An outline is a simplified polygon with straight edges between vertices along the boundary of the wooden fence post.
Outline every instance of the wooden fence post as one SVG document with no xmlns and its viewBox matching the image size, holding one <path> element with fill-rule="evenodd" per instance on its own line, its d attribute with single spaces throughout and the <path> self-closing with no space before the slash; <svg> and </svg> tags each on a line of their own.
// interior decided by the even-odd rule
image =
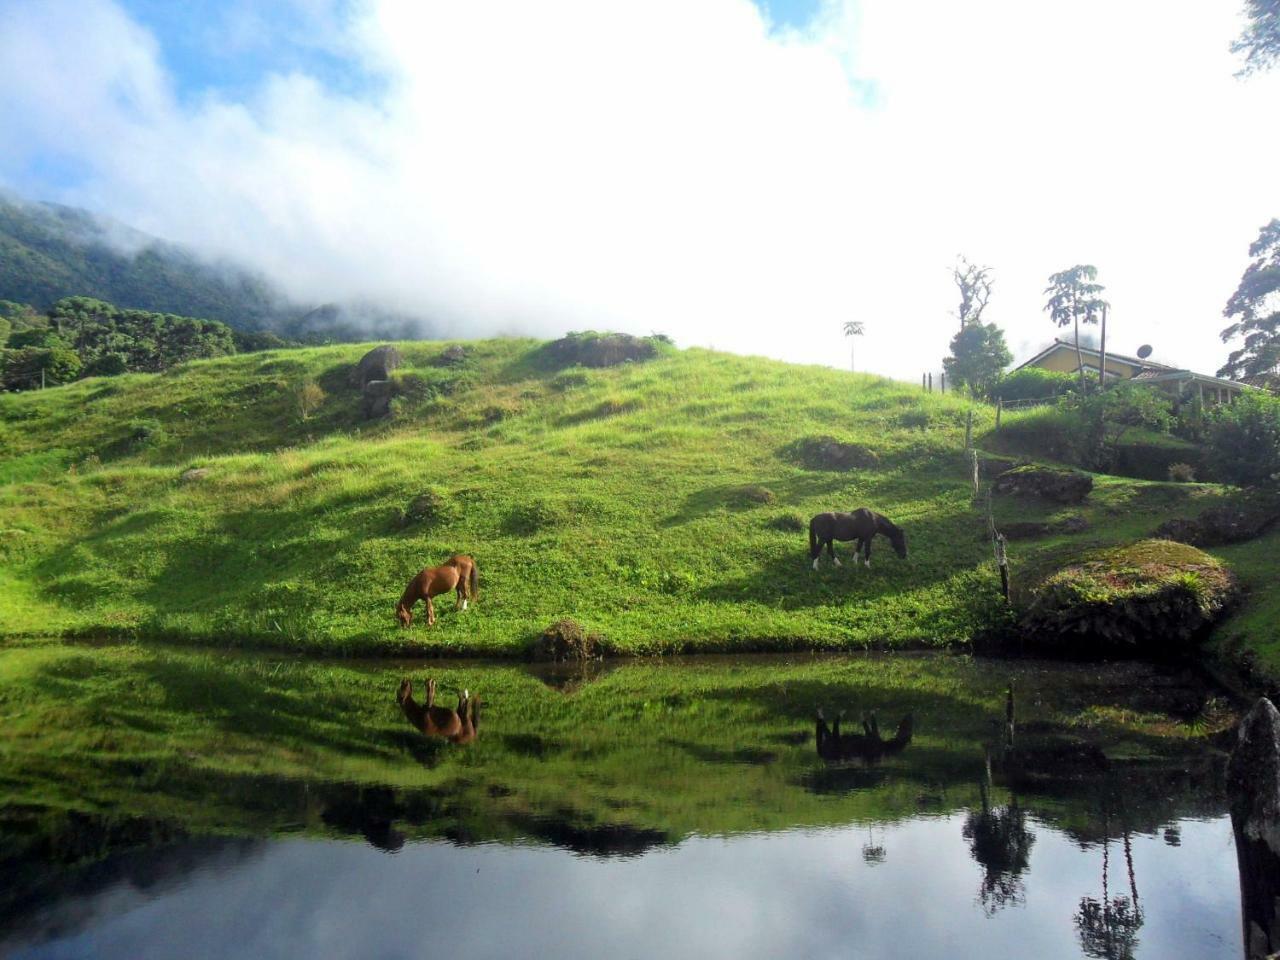
<svg viewBox="0 0 1280 960">
<path fill-rule="evenodd" d="M 965 448 L 966 452 L 972 450 L 973 411 L 971 407 L 967 413 L 965 439 Z"/>
<path fill-rule="evenodd" d="M 978 454 L 976 450 L 970 450 L 972 466 L 973 498 L 975 503 L 980 502 L 980 474 Z"/>
<path fill-rule="evenodd" d="M 928 392 L 932 393 L 933 389 L 933 379 L 931 371 L 928 375 Z"/>
<path fill-rule="evenodd" d="M 946 393 L 946 375 L 944 371 L 940 375 L 940 393 Z"/>
<path fill-rule="evenodd" d="M 1000 429 L 1003 404 L 1002 398 L 998 398 L 996 410 L 995 428 L 997 431 Z"/>
</svg>

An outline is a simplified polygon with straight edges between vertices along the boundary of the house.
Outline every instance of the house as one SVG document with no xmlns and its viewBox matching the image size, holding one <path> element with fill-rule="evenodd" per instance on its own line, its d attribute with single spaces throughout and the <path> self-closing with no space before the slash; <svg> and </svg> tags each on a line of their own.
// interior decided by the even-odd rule
<svg viewBox="0 0 1280 960">
<path fill-rule="evenodd" d="M 1175 367 L 1142 358 L 1108 352 L 1105 361 L 1106 377 L 1151 385 L 1172 394 L 1180 401 L 1196 401 L 1203 405 L 1231 402 L 1245 391 L 1257 388 L 1248 384 Z M 1074 343 L 1056 338 L 1052 344 L 1015 368 L 1037 367 L 1051 371 L 1077 374 L 1081 366 Z M 1085 371 L 1098 377 L 1102 358 L 1099 350 L 1081 345 L 1080 352 Z"/>
</svg>

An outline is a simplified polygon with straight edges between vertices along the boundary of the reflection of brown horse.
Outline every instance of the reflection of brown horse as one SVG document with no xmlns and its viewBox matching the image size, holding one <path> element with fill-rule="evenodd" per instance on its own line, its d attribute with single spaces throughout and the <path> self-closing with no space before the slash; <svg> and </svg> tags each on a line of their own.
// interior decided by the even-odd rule
<svg viewBox="0 0 1280 960">
<path fill-rule="evenodd" d="M 429 677 L 426 682 L 426 704 L 419 704 L 414 700 L 411 680 L 406 677 L 401 682 L 396 699 L 406 717 L 412 725 L 426 735 L 442 737 L 459 744 L 469 743 L 476 739 L 478 732 L 479 699 L 471 696 L 467 690 L 461 691 L 457 710 L 435 705 L 436 681 Z"/>
<path fill-rule="evenodd" d="M 873 762 L 900 752 L 909 745 L 913 734 L 913 717 L 910 713 L 901 721 L 893 738 L 886 740 L 881 738 L 876 717 L 873 711 L 862 723 L 863 734 L 842 734 L 840 730 L 841 717 L 837 716 L 829 730 L 821 709 L 816 714 L 816 739 L 818 756 L 829 762 L 856 759 Z"/>
<path fill-rule="evenodd" d="M 466 610 L 469 600 L 474 598 L 478 590 L 478 569 L 470 556 L 455 554 L 441 566 L 425 568 L 409 581 L 402 596 L 396 605 L 396 616 L 402 627 L 409 627 L 413 619 L 413 608 L 419 600 L 425 601 L 428 627 L 436 621 L 433 597 L 456 589 L 456 609 Z"/>
</svg>

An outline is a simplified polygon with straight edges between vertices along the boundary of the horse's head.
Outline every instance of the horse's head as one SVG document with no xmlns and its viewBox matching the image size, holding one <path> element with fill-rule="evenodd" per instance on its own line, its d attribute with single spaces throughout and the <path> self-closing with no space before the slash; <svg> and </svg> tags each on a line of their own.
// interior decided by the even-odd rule
<svg viewBox="0 0 1280 960">
<path fill-rule="evenodd" d="M 412 698 L 412 684 L 410 679 L 407 677 L 401 681 L 396 697 L 397 703 L 402 705 L 407 701 Z"/>
<path fill-rule="evenodd" d="M 897 555 L 903 559 L 907 559 L 908 553 L 905 533 L 899 529 L 891 533 L 889 537 L 892 547 Z"/>
<path fill-rule="evenodd" d="M 407 628 L 411 626 L 413 618 L 412 609 L 402 602 L 398 602 L 395 608 L 396 616 L 402 628 Z"/>
</svg>

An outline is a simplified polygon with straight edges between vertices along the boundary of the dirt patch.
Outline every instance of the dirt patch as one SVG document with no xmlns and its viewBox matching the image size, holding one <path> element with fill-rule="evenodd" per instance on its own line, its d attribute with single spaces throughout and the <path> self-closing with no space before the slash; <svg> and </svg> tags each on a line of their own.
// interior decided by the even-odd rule
<svg viewBox="0 0 1280 960">
<path fill-rule="evenodd" d="M 549 625 L 535 640 L 530 651 L 530 657 L 535 661 L 547 662 L 592 660 L 602 656 L 601 639 L 599 635 L 587 633 L 581 625 L 571 618 L 562 618 Z"/>
</svg>

